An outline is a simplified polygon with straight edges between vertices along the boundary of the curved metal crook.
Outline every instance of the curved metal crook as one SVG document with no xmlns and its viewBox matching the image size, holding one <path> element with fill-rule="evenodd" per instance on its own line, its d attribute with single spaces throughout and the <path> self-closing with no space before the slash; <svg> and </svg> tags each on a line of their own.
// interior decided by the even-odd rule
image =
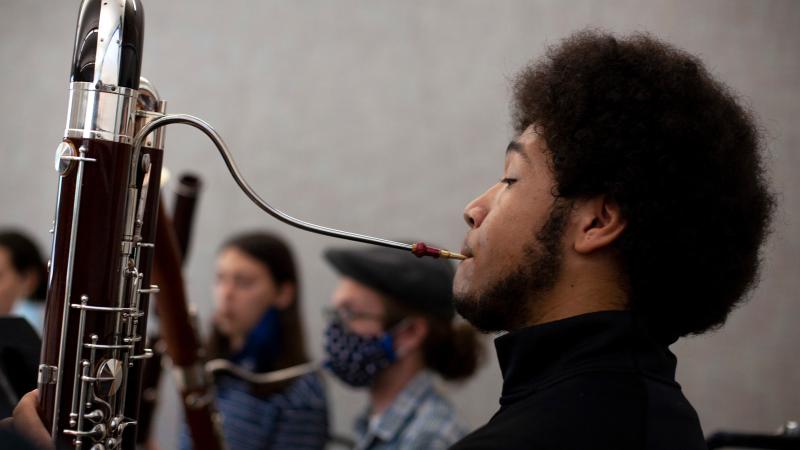
<svg viewBox="0 0 800 450">
<path fill-rule="evenodd" d="M 159 128 L 176 123 L 189 125 L 200 130 L 210 138 L 215 145 L 235 181 L 248 198 L 260 208 L 275 218 L 289 225 L 311 232 L 343 239 L 415 252 L 415 245 L 398 242 L 345 231 L 317 225 L 297 219 L 271 206 L 256 193 L 243 177 L 226 145 L 218 133 L 206 122 L 194 116 L 183 114 L 173 114 L 156 119 L 143 126 L 134 138 L 133 147 L 134 154 L 138 154 L 147 135 Z M 454 253 L 446 252 L 450 255 L 441 254 L 435 256 L 453 257 Z"/>
</svg>

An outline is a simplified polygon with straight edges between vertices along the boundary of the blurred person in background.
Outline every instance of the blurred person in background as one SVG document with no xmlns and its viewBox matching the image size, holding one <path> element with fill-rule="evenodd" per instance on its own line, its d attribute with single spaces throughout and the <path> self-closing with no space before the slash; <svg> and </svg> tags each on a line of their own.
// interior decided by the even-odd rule
<svg viewBox="0 0 800 450">
<path fill-rule="evenodd" d="M 15 230 L 1 230 L 0 235 L 0 316 L 11 315 L 24 317 L 41 336 L 44 317 L 44 304 L 47 287 L 47 279 L 46 266 L 37 246 L 27 235 Z"/>
<path fill-rule="evenodd" d="M 481 349 L 478 333 L 467 323 L 454 323 L 455 312 L 452 302 L 453 267 L 448 261 L 423 259 L 391 249 L 377 247 L 362 249 L 330 249 L 325 252 L 326 259 L 342 277 L 332 296 L 331 318 L 326 333 L 326 367 L 343 382 L 352 387 L 368 389 L 369 405 L 356 421 L 356 450 L 379 450 L 446 449 L 468 432 L 458 421 L 454 407 L 434 386 L 434 373 L 447 380 L 465 380 L 473 374 L 478 366 Z"/>
<path fill-rule="evenodd" d="M 47 283 L 46 267 L 39 251 L 33 240 L 20 231 L 8 229 L 0 230 L 0 316 L 18 316 L 24 318 L 40 336 L 42 331 Z M 15 392 L 13 380 L 17 381 L 22 376 L 27 376 L 25 370 L 27 361 L 18 360 L 19 354 L 9 353 L 5 345 L 14 345 L 9 342 L 3 342 L 3 359 L 0 363 L 0 378 L 2 378 L 3 388 L 0 410 L 5 411 L 7 400 L 12 406 L 22 393 Z M 35 443 L 41 444 L 35 434 L 26 435 L 26 429 L 36 429 L 38 418 L 35 411 L 31 410 L 18 421 L 16 431 L 12 429 L 11 419 L 5 419 L 0 427 L 0 447 L 11 449 L 32 449 L 36 447 L 18 435 L 33 438 Z M 25 395 L 23 403 L 35 405 L 35 392 Z M 27 339 L 23 335 L 15 336 L 17 342 Z M 13 363 L 5 360 L 10 356 L 14 356 Z M 35 371 L 30 383 L 35 386 Z M 38 365 L 38 360 L 31 362 Z M 31 332 L 31 337 L 36 336 Z"/>
<path fill-rule="evenodd" d="M 244 369 L 257 373 L 279 370 L 308 362 L 299 305 L 299 279 L 293 255 L 285 241 L 275 235 L 264 232 L 251 232 L 235 236 L 222 245 L 216 260 L 216 272 L 213 292 L 215 309 L 208 355 L 209 359 L 224 358 Z M 217 375 L 215 380 L 217 407 L 223 418 L 223 430 L 228 447 L 234 449 L 323 449 L 328 437 L 327 403 L 323 385 L 317 373 L 311 373 L 285 382 L 266 385 L 255 385 L 230 375 Z M 191 448 L 188 434 L 183 433 L 181 448 Z"/>
</svg>

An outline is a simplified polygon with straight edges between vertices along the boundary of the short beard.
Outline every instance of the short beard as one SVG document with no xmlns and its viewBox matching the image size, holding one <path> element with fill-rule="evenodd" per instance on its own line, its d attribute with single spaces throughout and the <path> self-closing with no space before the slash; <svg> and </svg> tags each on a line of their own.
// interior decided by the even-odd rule
<svg viewBox="0 0 800 450">
<path fill-rule="evenodd" d="M 574 203 L 557 198 L 550 210 L 547 221 L 535 235 L 535 241 L 525 244 L 523 261 L 515 271 L 490 286 L 483 293 L 463 294 L 455 295 L 455 307 L 458 313 L 478 329 L 485 333 L 514 330 L 526 326 L 533 315 L 534 308 L 544 294 L 552 289 L 561 271 L 562 255 L 562 238 L 567 219 Z"/>
</svg>

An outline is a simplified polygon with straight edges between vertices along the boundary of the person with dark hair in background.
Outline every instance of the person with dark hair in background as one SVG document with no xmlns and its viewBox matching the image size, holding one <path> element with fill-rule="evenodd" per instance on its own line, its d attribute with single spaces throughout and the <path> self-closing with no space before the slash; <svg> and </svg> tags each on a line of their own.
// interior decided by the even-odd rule
<svg viewBox="0 0 800 450">
<path fill-rule="evenodd" d="M 412 255 L 385 248 L 328 249 L 324 256 L 342 277 L 332 296 L 331 318 L 326 333 L 326 367 L 345 383 L 353 387 L 368 388 L 370 397 L 369 407 L 356 422 L 356 450 L 374 449 L 379 450 L 446 449 L 467 432 L 457 421 L 455 409 L 434 387 L 433 373 L 437 373 L 447 380 L 463 380 L 472 375 L 478 366 L 481 349 L 477 332 L 466 323 L 455 324 L 452 297 L 453 266 L 447 261 L 418 259 Z"/>
<path fill-rule="evenodd" d="M 234 236 L 223 245 L 217 257 L 214 296 L 215 307 L 211 339 L 208 349 L 209 359 L 224 358 L 251 372 L 261 373 L 283 369 L 308 362 L 299 305 L 299 280 L 294 258 L 287 244 L 281 239 L 269 233 L 254 232 Z M 218 375 L 215 381 L 217 407 L 223 417 L 223 432 L 229 449 L 323 449 L 328 437 L 327 404 L 323 385 L 318 373 L 311 373 L 286 382 L 256 385 L 230 375 Z M 188 434 L 184 434 L 181 447 L 190 448 Z"/>
<path fill-rule="evenodd" d="M 5 229 L 0 231 L 0 316 L 19 316 L 24 318 L 37 333 L 42 333 L 47 282 L 46 266 L 36 245 L 31 238 L 17 230 Z M 24 347 L 40 347 L 38 339 L 31 340 L 24 334 L 18 334 L 20 330 L 15 327 L 5 329 L 5 335 L 13 334 L 14 342 L 5 341 L 0 343 L 0 411 L 0 418 L 10 413 L 10 409 L 18 399 L 26 405 L 35 405 L 35 393 L 21 394 L 35 385 L 35 369 L 38 365 L 38 359 L 32 360 L 23 357 L 24 353 L 17 353 Z M 32 438 L 36 444 L 41 444 L 41 437 L 26 432 L 27 428 L 36 429 L 38 417 L 34 409 L 26 413 L 24 411 L 21 419 L 15 422 L 16 426 L 11 426 L 11 419 L 4 419 L 0 431 L 0 447 L 11 449 L 29 449 L 36 448 L 25 439 Z M 29 331 L 31 339 L 36 337 L 34 331 Z M 19 382 L 27 380 L 31 375 L 30 384 Z M 10 324 L 3 323 L 4 328 Z"/>
<path fill-rule="evenodd" d="M 42 257 L 35 243 L 23 233 L 12 230 L 2 230 L 0 234 L 0 316 L 7 315 L 14 315 L 24 317 L 40 335 L 42 331 L 44 316 L 44 303 L 46 295 L 47 283 L 46 267 Z"/>
<path fill-rule="evenodd" d="M 499 410 L 488 423 L 455 445 L 454 449 L 538 449 L 689 450 L 706 448 L 698 417 L 675 380 L 676 357 L 667 348 L 681 336 L 699 334 L 722 325 L 731 310 L 755 284 L 761 247 L 768 232 L 774 201 L 764 176 L 759 134 L 751 116 L 724 85 L 712 77 L 697 58 L 644 34 L 623 38 L 585 30 L 552 47 L 545 58 L 519 73 L 514 84 L 514 124 L 518 135 L 507 148 L 502 180 L 466 206 L 464 215 L 469 228 L 454 284 L 457 311 L 483 331 L 510 331 L 495 342 L 504 380 Z"/>
</svg>

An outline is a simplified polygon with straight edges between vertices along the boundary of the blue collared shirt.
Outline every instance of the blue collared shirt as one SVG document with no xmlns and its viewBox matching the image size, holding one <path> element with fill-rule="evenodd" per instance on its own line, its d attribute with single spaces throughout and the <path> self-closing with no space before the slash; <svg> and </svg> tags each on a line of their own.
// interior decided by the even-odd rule
<svg viewBox="0 0 800 450">
<path fill-rule="evenodd" d="M 447 449 L 467 433 L 466 429 L 458 423 L 454 408 L 434 387 L 432 374 L 426 370 L 416 375 L 397 397 L 384 413 L 370 421 L 368 410 L 357 419 L 355 428 L 357 439 L 355 450 L 428 450 Z"/>
</svg>

